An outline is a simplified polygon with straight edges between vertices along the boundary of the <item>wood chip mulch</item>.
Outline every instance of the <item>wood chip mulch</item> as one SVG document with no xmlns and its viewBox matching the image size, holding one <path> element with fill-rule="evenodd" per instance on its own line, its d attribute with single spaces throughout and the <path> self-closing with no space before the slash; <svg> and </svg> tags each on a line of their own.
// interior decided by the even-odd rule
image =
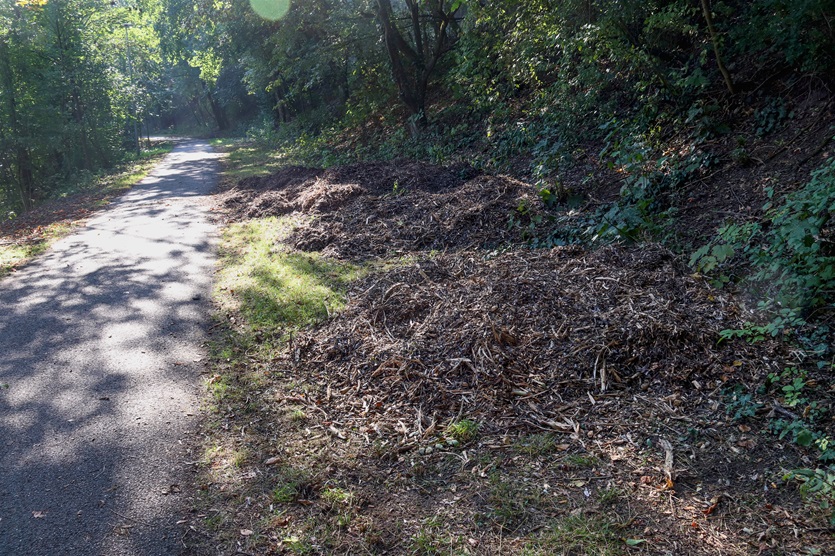
<svg viewBox="0 0 835 556">
<path fill-rule="evenodd" d="M 302 251 L 321 251 L 324 255 L 343 259 L 362 260 L 403 255 L 410 252 L 495 246 L 522 241 L 524 226 L 508 226 L 508 216 L 515 212 L 521 224 L 529 224 L 531 217 L 544 209 L 532 186 L 511 178 L 481 175 L 473 169 L 462 165 L 444 168 L 422 163 L 406 162 L 401 164 L 366 163 L 326 170 L 297 167 L 288 167 L 270 176 L 247 178 L 220 195 L 220 201 L 232 220 L 297 213 L 315 216 L 301 224 L 287 241 L 291 246 Z"/>
<path fill-rule="evenodd" d="M 688 392 L 712 385 L 743 353 L 716 347 L 718 330 L 738 325 L 732 304 L 716 296 L 699 281 L 687 275 L 668 252 L 658 246 L 632 251 L 612 247 L 589 253 L 577 248 L 510 252 L 485 260 L 481 253 L 467 252 L 443 255 L 364 279 L 352 287 L 348 309 L 298 339 L 299 364 L 319 376 L 333 396 L 341 396 L 343 404 L 331 403 L 332 418 L 353 429 L 395 430 L 397 421 L 421 413 L 428 424 L 446 422 L 461 413 L 488 424 L 496 432 L 517 429 L 565 429 L 566 400 L 618 389 L 656 389 Z"/>
<path fill-rule="evenodd" d="M 362 515 L 382 531 L 374 542 L 349 527 L 339 542 L 372 544 L 380 553 L 402 553 L 404 538 L 417 534 L 416 523 L 445 507 L 450 529 L 483 546 L 462 553 L 518 553 L 550 519 L 569 511 L 608 512 L 593 500 L 608 489 L 623 492 L 617 511 L 635 512 L 628 528 L 653 546 L 647 553 L 765 554 L 791 546 L 831 547 L 830 539 L 813 527 L 821 517 L 807 514 L 796 492 L 776 485 L 783 471 L 806 463 L 804 451 L 766 430 L 774 408 L 761 406 L 750 420 L 733 420 L 725 407 L 735 385 L 749 386 L 790 364 L 792 355 L 780 341 L 717 343 L 720 330 L 739 328 L 749 316 L 730 293 L 714 290 L 662 246 L 528 249 L 525 234 L 538 216 L 547 214 L 532 186 L 508 177 L 481 175 L 467 167 L 440 168 L 418 162 L 361 164 L 328 170 L 291 167 L 266 177 L 244 179 L 218 197 L 227 219 L 293 215 L 293 229 L 283 249 L 314 251 L 345 261 L 386 261 L 349 287 L 346 309 L 293 337 L 286 353 L 262 365 L 268 381 L 258 396 L 265 419 L 248 424 L 250 449 L 268 460 L 303 466 L 313 459 L 324 467 L 315 480 L 344 486 L 362 500 Z M 521 502 L 513 522 L 499 520 L 495 472 L 530 491 L 540 484 L 556 493 L 528 511 Z M 466 418 L 478 424 L 478 438 L 451 447 L 448 425 Z M 289 506 L 294 520 L 328 517 L 313 494 L 306 493 L 302 506 Z M 546 454 L 527 458 L 517 455 L 540 434 L 557 439 Z M 799 540 L 780 533 L 789 525 L 811 532 Z M 497 536 L 476 523 L 479 515 L 500 528 Z M 303 425 L 286 417 L 303 408 Z M 247 506 L 236 523 L 254 519 Z M 576 467 L 585 457 L 598 462 L 588 468 Z"/>
</svg>

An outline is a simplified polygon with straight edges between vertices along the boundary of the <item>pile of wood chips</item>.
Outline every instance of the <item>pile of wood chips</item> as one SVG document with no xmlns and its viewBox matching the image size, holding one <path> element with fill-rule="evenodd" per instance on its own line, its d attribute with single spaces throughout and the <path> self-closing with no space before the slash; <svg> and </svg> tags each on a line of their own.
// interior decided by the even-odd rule
<svg viewBox="0 0 835 556">
<path fill-rule="evenodd" d="M 293 247 L 303 251 L 319 251 L 328 256 L 356 261 L 401 256 L 416 251 L 424 251 L 490 247 L 521 242 L 531 217 L 544 209 L 532 186 L 511 178 L 480 175 L 470 167 L 462 166 L 443 168 L 421 163 L 405 162 L 401 164 L 366 163 L 326 170 L 295 167 L 285 168 L 270 176 L 247 178 L 221 196 L 221 202 L 233 219 L 286 215 L 292 213 L 313 215 L 299 226 L 288 240 Z M 510 215 L 515 215 L 518 226 L 508 226 Z"/>
<path fill-rule="evenodd" d="M 425 435 L 461 416 L 484 423 L 490 433 L 543 429 L 570 431 L 575 425 L 577 401 L 626 389 L 642 390 L 659 389 L 655 394 L 695 391 L 723 373 L 739 355 L 716 347 L 717 331 L 733 326 L 734 314 L 699 281 L 682 272 L 670 254 L 658 246 L 632 251 L 609 247 L 594 252 L 568 247 L 542 251 L 520 250 L 485 259 L 483 253 L 468 251 L 449 253 L 368 277 L 352 287 L 348 309 L 297 340 L 297 371 L 312 375 L 322 387 L 318 402 L 327 404 L 329 417 L 343 428 L 373 432 L 380 436 L 398 436 L 403 420 L 416 421 Z"/>
<path fill-rule="evenodd" d="M 482 175 L 466 166 L 444 168 L 416 162 L 358 164 L 326 170 L 289 166 L 270 176 L 244 179 L 220 198 L 232 220 L 294 213 L 301 216 L 289 238 L 291 247 L 353 262 L 378 259 L 401 261 L 391 270 L 376 271 L 351 287 L 348 309 L 297 338 L 292 355 L 295 373 L 305 373 L 323 388 L 315 400 L 339 426 L 387 437 L 401 434 L 408 419 L 425 437 L 456 418 L 475 419 L 494 431 L 573 430 L 580 404 L 630 389 L 679 396 L 710 386 L 743 354 L 720 348 L 716 341 L 720 330 L 740 326 L 736 306 L 709 289 L 661 246 L 609 247 L 592 252 L 575 246 L 535 251 L 524 247 L 525 222 L 546 210 L 532 186 L 508 177 Z"/>
</svg>

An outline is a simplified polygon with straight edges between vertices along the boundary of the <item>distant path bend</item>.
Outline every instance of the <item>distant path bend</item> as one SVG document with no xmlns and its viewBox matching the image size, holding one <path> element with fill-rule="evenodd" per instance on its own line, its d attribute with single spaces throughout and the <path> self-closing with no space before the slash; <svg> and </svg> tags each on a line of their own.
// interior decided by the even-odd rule
<svg viewBox="0 0 835 556">
<path fill-rule="evenodd" d="M 188 499 L 189 435 L 195 427 L 201 371 L 206 357 L 203 345 L 214 265 L 215 227 L 209 222 L 207 197 L 216 183 L 218 157 L 205 142 L 189 140 L 180 144 L 137 186 L 92 219 L 80 231 L 59 241 L 47 254 L 0 282 L 0 555 L 58 556 L 66 554 L 159 556 L 182 552 L 182 529 L 178 524 Z"/>
</svg>

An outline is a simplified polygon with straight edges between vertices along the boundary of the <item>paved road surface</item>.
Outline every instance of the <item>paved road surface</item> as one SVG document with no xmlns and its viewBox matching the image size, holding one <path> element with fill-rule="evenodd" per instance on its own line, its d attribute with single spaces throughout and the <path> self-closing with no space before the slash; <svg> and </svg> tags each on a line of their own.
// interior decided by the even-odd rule
<svg viewBox="0 0 835 556">
<path fill-rule="evenodd" d="M 186 439 L 194 426 L 197 412 L 204 333 L 213 268 L 214 227 L 207 221 L 206 197 L 216 182 L 216 156 L 205 142 L 189 141 L 180 144 L 143 182 L 75 234 L 58 242 L 49 253 L 0 282 L 0 555 L 130 555 L 159 556 L 181 552 L 183 533 L 177 522 L 187 507 L 189 467 Z"/>
</svg>

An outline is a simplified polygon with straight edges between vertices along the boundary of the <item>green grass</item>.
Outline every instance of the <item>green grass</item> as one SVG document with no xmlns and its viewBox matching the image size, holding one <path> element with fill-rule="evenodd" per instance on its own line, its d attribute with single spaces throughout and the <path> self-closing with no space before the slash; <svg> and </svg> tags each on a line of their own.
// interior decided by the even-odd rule
<svg viewBox="0 0 835 556">
<path fill-rule="evenodd" d="M 43 253 L 50 245 L 52 241 L 42 240 L 34 243 L 22 245 L 0 245 L 0 277 L 5 276 L 15 268 L 23 264 L 27 261 Z"/>
<path fill-rule="evenodd" d="M 575 515 L 556 520 L 537 540 L 528 544 L 523 554 L 527 555 L 592 554 L 598 556 L 617 556 L 625 553 L 626 541 L 620 537 L 620 529 L 615 523 L 608 521 L 603 518 L 580 515 Z"/>
<path fill-rule="evenodd" d="M 562 459 L 562 463 L 572 468 L 589 468 L 597 466 L 601 463 L 599 459 L 593 456 L 578 454 L 571 454 Z"/>
<path fill-rule="evenodd" d="M 537 433 L 525 437 L 519 440 L 515 446 L 516 450 L 520 453 L 531 457 L 547 455 L 555 451 L 558 444 L 553 434 L 543 433 Z"/>
<path fill-rule="evenodd" d="M 248 450 L 243 449 L 232 451 L 230 455 L 230 462 L 232 466 L 239 469 L 243 467 L 246 463 L 249 458 Z"/>
<path fill-rule="evenodd" d="M 449 555 L 468 554 L 468 551 L 463 550 L 463 540 L 454 535 L 450 534 L 442 518 L 437 515 L 423 520 L 419 528 L 409 539 L 409 553 L 421 556 Z"/>
<path fill-rule="evenodd" d="M 616 487 L 610 487 L 599 491 L 598 496 L 599 500 L 602 505 L 610 505 L 616 503 L 620 498 L 625 496 L 626 492 L 622 488 Z"/>
<path fill-rule="evenodd" d="M 334 311 L 341 309 L 345 303 L 344 291 L 349 283 L 361 276 L 364 271 L 361 267 L 328 259 L 313 253 L 289 252 L 281 247 L 281 241 L 291 229 L 291 220 L 271 217 L 230 225 L 223 233 L 220 250 L 221 266 L 216 287 L 216 297 L 221 309 L 241 315 L 249 331 L 281 337 L 287 332 L 321 321 Z"/>
<path fill-rule="evenodd" d="M 449 424 L 446 429 L 446 434 L 451 438 L 463 444 L 470 442 L 478 436 L 479 426 L 477 422 L 468 419 L 464 419 Z"/>
<path fill-rule="evenodd" d="M 311 483 L 312 477 L 307 470 L 288 466 L 281 466 L 277 471 L 277 483 L 272 491 L 271 498 L 274 503 L 283 504 L 289 504 L 294 502 L 307 493 L 308 490 L 312 490 L 313 486 Z"/>
<path fill-rule="evenodd" d="M 510 480 L 497 470 L 489 475 L 489 485 L 486 498 L 489 506 L 488 519 L 503 530 L 514 531 L 520 527 L 529 519 L 532 509 L 540 508 L 543 501 L 540 490 L 534 489 L 528 484 Z"/>
<path fill-rule="evenodd" d="M 352 506 L 354 499 L 354 495 L 350 491 L 337 487 L 327 487 L 321 491 L 321 498 L 331 510 L 336 510 L 340 507 L 345 506 Z"/>
<path fill-rule="evenodd" d="M 277 150 L 241 139 L 213 138 L 210 143 L 215 148 L 228 154 L 225 161 L 224 177 L 234 180 L 252 176 L 262 176 L 271 174 L 283 167 L 288 165 L 288 161 L 283 151 Z"/>
<path fill-rule="evenodd" d="M 289 418 L 291 422 L 300 423 L 307 421 L 308 417 L 304 410 L 300 409 L 293 409 L 289 414 Z"/>
</svg>

